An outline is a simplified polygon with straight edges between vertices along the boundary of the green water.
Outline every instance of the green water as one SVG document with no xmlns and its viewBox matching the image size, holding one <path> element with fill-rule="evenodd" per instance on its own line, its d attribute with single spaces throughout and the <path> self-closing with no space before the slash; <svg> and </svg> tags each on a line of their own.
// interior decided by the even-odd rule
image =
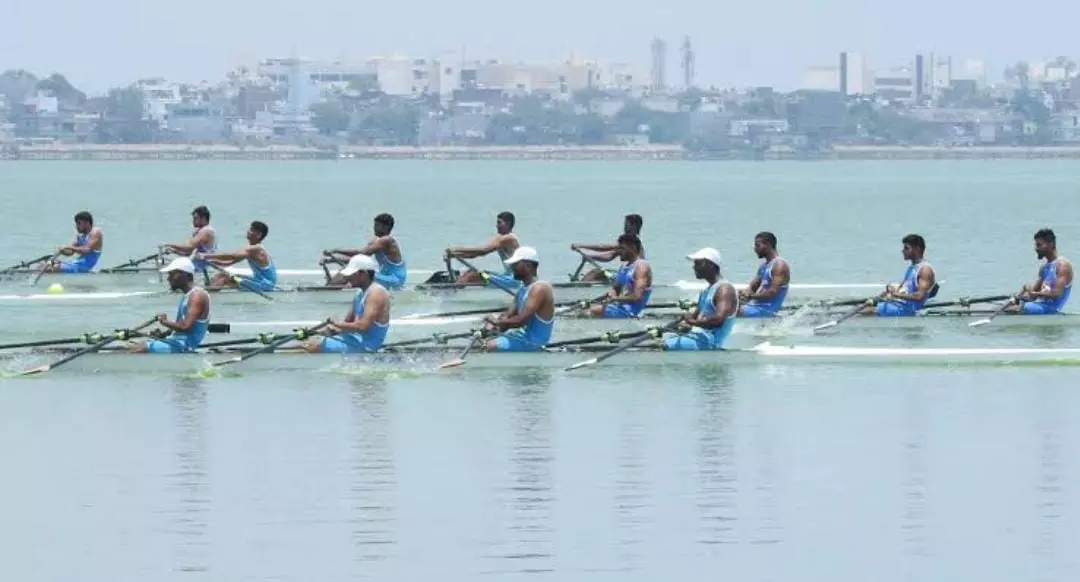
<svg viewBox="0 0 1080 582">
<path fill-rule="evenodd" d="M 52 372 L 36 379 L 0 379 L 0 516 L 0 557 L 10 578 L 24 580 L 306 580 L 387 579 L 715 580 L 719 575 L 739 580 L 1075 580 L 1080 570 L 1074 550 L 1080 537 L 1074 443 L 1079 412 L 1074 366 L 789 365 L 729 366 L 720 360 L 684 366 L 607 368 L 569 375 L 548 367 L 246 373 L 201 379 L 171 375 Z M 409 162 L 286 163 L 0 163 L 4 265 L 42 254 L 71 239 L 73 213 L 90 209 L 106 234 L 103 265 L 114 265 L 190 234 L 190 209 L 207 203 L 223 248 L 238 247 L 251 219 L 269 223 L 267 246 L 279 268 L 313 269 L 320 249 L 364 241 L 375 213 L 392 212 L 410 270 L 435 270 L 446 245 L 479 243 L 492 234 L 496 212 L 513 210 L 522 242 L 540 249 L 543 277 L 563 278 L 577 266 L 569 243 L 611 240 L 629 211 L 645 216 L 643 237 L 659 283 L 694 278 L 684 255 L 705 245 L 722 250 L 730 280 L 748 281 L 756 265 L 751 239 L 758 230 L 775 231 L 796 283 L 883 283 L 901 278 L 900 241 L 909 231 L 922 234 L 943 285 L 939 299 L 1012 292 L 1036 274 L 1032 232 L 1054 227 L 1064 256 L 1071 256 L 1080 220 L 1080 167 L 1069 162 L 623 163 Z M 171 295 L 88 301 L 19 299 L 35 291 L 22 278 L 0 286 L 0 341 L 56 337 L 129 325 L 176 306 Z M 792 328 L 777 340 L 804 345 L 919 347 L 1080 347 L 1075 324 L 968 328 L 965 321 L 898 329 L 851 325 L 823 338 Z M 314 319 L 344 313 L 349 295 L 337 298 L 214 298 L 213 320 L 247 322 Z M 507 300 L 399 294 L 394 316 Z M 558 322 L 561 338 L 605 328 L 602 324 Z M 95 292 L 161 289 L 151 277 L 134 285 L 99 285 Z M 468 327 L 393 329 L 393 339 Z M 762 338 L 736 331 L 732 345 L 751 346 Z M 840 288 L 827 295 L 860 296 L 874 292 Z"/>
</svg>

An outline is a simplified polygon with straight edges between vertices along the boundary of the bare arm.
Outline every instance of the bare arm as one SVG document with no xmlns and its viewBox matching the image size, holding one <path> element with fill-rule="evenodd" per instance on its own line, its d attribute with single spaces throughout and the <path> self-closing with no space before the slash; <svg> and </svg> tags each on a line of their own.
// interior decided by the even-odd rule
<svg viewBox="0 0 1080 582">
<path fill-rule="evenodd" d="M 210 253 L 201 255 L 201 258 L 212 263 L 220 265 L 232 265 L 242 260 L 249 259 L 256 260 L 259 248 L 256 246 L 248 246 L 238 251 L 226 253 Z"/>
<path fill-rule="evenodd" d="M 369 291 L 365 301 L 364 313 L 357 319 L 350 310 L 350 315 L 346 320 L 335 324 L 338 329 L 349 332 L 365 332 L 373 326 L 377 321 L 379 316 L 387 305 L 389 300 L 387 292 L 377 289 Z"/>
<path fill-rule="evenodd" d="M 211 246 L 211 232 L 206 229 L 202 229 L 195 235 L 189 239 L 185 243 L 177 244 L 168 244 L 163 246 L 168 250 L 177 254 L 190 255 L 198 246 Z"/>
<path fill-rule="evenodd" d="M 82 246 L 75 244 L 65 247 L 73 253 L 84 256 L 95 250 L 100 250 L 102 246 L 103 238 L 101 231 L 95 228 L 89 234 L 87 244 Z"/>
<path fill-rule="evenodd" d="M 638 264 L 635 268 L 633 282 L 633 293 L 629 295 L 619 295 L 612 298 L 609 302 L 616 303 L 634 303 L 642 300 L 646 291 L 651 285 L 652 274 L 648 265 L 642 264 Z"/>
<path fill-rule="evenodd" d="M 934 284 L 934 277 L 931 270 L 927 269 L 920 269 L 917 279 L 917 285 L 915 291 L 909 294 L 898 289 L 892 292 L 891 296 L 896 299 L 910 300 L 917 301 L 921 301 L 926 298 L 930 290 Z"/>
<path fill-rule="evenodd" d="M 529 320 L 534 315 L 538 312 L 545 303 L 552 301 L 552 288 L 548 285 L 537 285 L 531 291 L 525 305 L 521 311 L 516 313 L 505 314 L 492 322 L 495 327 L 500 330 L 505 330 L 523 327 Z"/>
<path fill-rule="evenodd" d="M 209 309 L 209 304 L 206 293 L 194 293 L 189 298 L 187 314 L 185 318 L 181 320 L 173 322 L 159 315 L 159 323 L 164 327 L 176 332 L 187 333 L 191 331 L 194 327 L 196 322 L 207 317 Z"/>
<path fill-rule="evenodd" d="M 735 313 L 736 295 L 733 288 L 729 286 L 723 286 L 716 294 L 713 299 L 714 304 L 716 307 L 716 315 L 711 317 L 701 318 L 699 312 L 692 318 L 686 321 L 691 325 L 708 329 L 713 329 L 721 327 L 731 315 Z"/>
<path fill-rule="evenodd" d="M 760 288 L 761 281 L 756 275 L 750 286 L 751 293 L 747 297 L 752 300 L 767 300 L 772 298 L 779 294 L 780 290 L 789 283 L 790 277 L 790 272 L 789 267 L 785 261 L 779 260 L 773 265 L 772 280 L 772 286 L 765 288 Z"/>
<path fill-rule="evenodd" d="M 1056 279 L 1054 287 L 1049 291 L 1040 291 L 1043 279 L 1040 272 L 1040 279 L 1037 284 L 1028 294 L 1033 297 L 1051 299 L 1055 299 L 1061 296 L 1064 292 L 1067 285 L 1071 284 L 1073 277 L 1073 269 L 1071 263 L 1063 260 L 1059 265 Z"/>
<path fill-rule="evenodd" d="M 479 247 L 450 247 L 446 249 L 445 254 L 448 257 L 458 257 L 467 259 L 476 258 L 487 255 L 495 251 L 512 239 L 513 234 L 499 235 L 492 238 L 486 245 Z"/>
<path fill-rule="evenodd" d="M 378 251 L 388 251 L 390 247 L 390 237 L 376 237 L 364 247 L 358 249 L 350 248 L 330 249 L 323 251 L 323 255 L 334 255 L 336 254 L 351 257 L 358 254 L 371 255 Z"/>
</svg>

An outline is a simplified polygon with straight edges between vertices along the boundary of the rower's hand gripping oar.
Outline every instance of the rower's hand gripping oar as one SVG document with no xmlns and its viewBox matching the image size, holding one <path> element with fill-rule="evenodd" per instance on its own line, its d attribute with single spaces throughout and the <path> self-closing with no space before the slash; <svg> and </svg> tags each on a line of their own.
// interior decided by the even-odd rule
<svg viewBox="0 0 1080 582">
<path fill-rule="evenodd" d="M 684 320 L 682 316 L 659 328 L 651 328 L 648 332 L 605 353 L 593 358 L 576 363 L 564 369 L 564 371 L 571 371 L 596 364 L 612 357 L 644 342 L 651 339 L 658 338 L 663 332 L 675 330 Z"/>
<path fill-rule="evenodd" d="M 293 340 L 303 340 L 331 324 L 332 320 L 329 319 L 309 328 L 297 330 L 293 333 L 284 335 L 278 339 L 258 349 L 230 359 L 218 362 L 212 364 L 213 367 L 220 367 L 232 364 L 240 363 L 258 355 L 264 353 L 272 352 L 277 348 Z"/>
<path fill-rule="evenodd" d="M 61 253 L 57 252 L 44 262 L 41 267 L 35 275 L 32 280 L 30 284 L 31 286 L 35 286 L 43 275 L 54 262 L 60 257 Z"/>
<path fill-rule="evenodd" d="M 264 298 L 269 301 L 274 301 L 273 297 L 262 291 L 257 289 L 241 276 L 231 273 L 225 268 L 211 262 L 207 261 L 206 264 L 229 277 L 238 287 L 254 293 Z"/>
<path fill-rule="evenodd" d="M 582 261 L 588 263 L 598 270 L 602 272 L 606 280 L 611 281 L 614 277 L 610 271 L 601 265 L 594 259 L 586 254 L 580 249 L 573 249 L 581 255 Z"/>
<path fill-rule="evenodd" d="M 490 273 L 481 270 L 477 268 L 465 259 L 458 257 L 453 257 L 457 260 L 462 263 L 465 267 L 474 271 L 483 279 L 486 284 L 491 284 L 509 294 L 516 297 L 516 293 L 514 290 L 504 287 L 493 279 Z"/>
<path fill-rule="evenodd" d="M 159 318 L 155 317 L 132 329 L 126 330 L 118 330 L 91 346 L 68 355 L 55 362 L 27 370 L 17 374 L 20 376 L 30 375 L 42 373 L 50 371 L 84 355 L 99 351 L 111 343 L 117 341 L 123 341 L 129 339 L 135 335 L 135 333 L 157 322 Z"/>
<path fill-rule="evenodd" d="M 997 316 L 1002 314 L 1012 306 L 1017 305 L 1018 301 L 1016 297 L 1009 297 L 1009 299 L 989 316 L 985 318 L 972 322 L 968 324 L 970 328 L 981 327 L 990 324 Z"/>
<path fill-rule="evenodd" d="M 812 331 L 817 332 L 832 328 L 856 316 L 866 307 L 873 306 L 878 301 L 885 297 L 888 292 L 884 292 L 873 298 L 868 298 L 837 319 L 814 327 Z"/>
</svg>

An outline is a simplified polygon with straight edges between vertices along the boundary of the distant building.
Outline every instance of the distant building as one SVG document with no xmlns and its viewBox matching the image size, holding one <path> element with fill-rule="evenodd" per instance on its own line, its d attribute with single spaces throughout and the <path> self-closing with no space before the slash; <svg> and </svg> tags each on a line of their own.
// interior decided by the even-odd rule
<svg viewBox="0 0 1080 582">
<path fill-rule="evenodd" d="M 651 48 L 651 90 L 656 91 L 664 91 L 666 87 L 667 47 L 667 43 L 662 39 L 656 38 L 652 41 Z"/>
<path fill-rule="evenodd" d="M 905 66 L 884 69 L 874 72 L 874 94 L 883 99 L 905 102 L 914 102 L 917 97 L 915 69 Z"/>
<path fill-rule="evenodd" d="M 818 66 L 808 68 L 804 72 L 801 89 L 815 91 L 839 91 L 841 84 L 839 67 L 835 66 Z"/>
<path fill-rule="evenodd" d="M 838 79 L 839 83 L 838 90 L 845 95 L 865 95 L 873 92 L 872 78 L 865 59 L 861 54 L 856 53 L 842 52 L 839 57 Z M 833 90 L 829 88 L 816 87 L 816 89 Z"/>
</svg>

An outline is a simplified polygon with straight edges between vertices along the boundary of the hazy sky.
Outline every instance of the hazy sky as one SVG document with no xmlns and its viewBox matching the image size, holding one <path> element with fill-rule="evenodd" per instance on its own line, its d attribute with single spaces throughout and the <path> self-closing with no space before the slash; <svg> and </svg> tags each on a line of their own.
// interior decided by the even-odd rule
<svg viewBox="0 0 1080 582">
<path fill-rule="evenodd" d="M 678 80 L 678 47 L 683 35 L 690 35 L 697 51 L 697 83 L 723 86 L 770 85 L 788 89 L 799 83 L 804 67 L 831 63 L 841 49 L 865 54 L 871 67 L 904 64 L 916 50 L 987 59 L 993 77 L 1014 60 L 1051 58 L 1061 53 L 1080 58 L 1075 30 L 1080 18 L 1080 3 L 1057 0 L 1028 4 L 955 1 L 859 2 L 852 0 L 778 0 L 734 3 L 699 0 L 670 0 L 646 3 L 639 0 L 551 0 L 532 4 L 479 0 L 390 2 L 380 3 L 350 0 L 187 0 L 175 4 L 137 0 L 55 0 L 49 3 L 7 2 L 3 10 L 5 24 L 0 35 L 0 69 L 22 67 L 40 74 L 64 72 L 75 85 L 93 93 L 144 76 L 164 76 L 178 81 L 220 80 L 227 70 L 271 56 L 354 57 L 398 53 L 422 58 L 464 49 L 467 57 L 521 60 L 561 60 L 572 54 L 603 60 L 629 61 L 649 65 L 649 44 L 654 35 L 669 40 L 669 82 Z"/>
</svg>

